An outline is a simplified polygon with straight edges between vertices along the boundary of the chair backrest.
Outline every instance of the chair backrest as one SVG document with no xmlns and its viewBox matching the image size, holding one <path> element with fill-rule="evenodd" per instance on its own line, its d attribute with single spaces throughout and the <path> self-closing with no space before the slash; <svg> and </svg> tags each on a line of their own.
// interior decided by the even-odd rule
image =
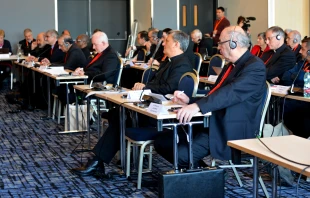
<svg viewBox="0 0 310 198">
<path fill-rule="evenodd" d="M 267 112 L 270 100 L 271 94 L 270 84 L 266 81 L 266 88 L 263 98 L 262 103 L 262 107 L 263 105 L 262 111 L 259 132 L 259 137 L 261 137 L 263 129 L 266 113 Z"/>
<path fill-rule="evenodd" d="M 145 69 L 142 75 L 142 77 L 141 82 L 145 84 L 148 82 L 146 81 L 150 81 L 156 73 L 156 72 L 158 68 L 156 67 L 150 67 L 146 69 Z"/>
<path fill-rule="evenodd" d="M 197 92 L 199 82 L 198 81 L 196 74 L 195 74 L 192 72 L 188 72 L 184 74 L 183 74 L 179 82 L 178 89 L 178 90 L 183 91 L 189 97 L 195 97 Z"/>
<path fill-rule="evenodd" d="M 196 52 L 193 54 L 195 54 L 194 67 L 194 68 L 199 74 L 201 66 L 202 62 L 202 57 L 200 53 Z"/>
<path fill-rule="evenodd" d="M 142 61 L 145 62 L 146 54 L 147 54 L 147 50 L 143 48 L 140 48 L 142 49 L 138 51 L 137 55 L 137 59 L 138 61 Z"/>
<path fill-rule="evenodd" d="M 115 87 L 116 86 L 120 86 L 120 82 L 123 68 L 123 61 L 120 56 L 119 58 L 118 56 L 119 60 L 119 66 L 118 64 L 119 71 L 118 69 L 114 77 L 114 82 L 113 86 Z"/>
<path fill-rule="evenodd" d="M 217 75 L 213 69 L 212 67 L 215 66 L 213 67 L 218 67 L 223 68 L 225 65 L 225 59 L 219 54 L 215 54 L 217 55 L 213 55 L 210 60 L 208 72 L 208 75 L 207 76 L 213 75 Z"/>
</svg>

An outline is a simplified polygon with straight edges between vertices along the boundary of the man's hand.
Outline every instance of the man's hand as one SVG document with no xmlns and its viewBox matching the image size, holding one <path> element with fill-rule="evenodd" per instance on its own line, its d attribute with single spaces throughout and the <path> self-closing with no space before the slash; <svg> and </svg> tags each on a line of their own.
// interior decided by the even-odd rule
<svg viewBox="0 0 310 198">
<path fill-rule="evenodd" d="M 278 84 L 280 81 L 281 80 L 277 77 L 275 77 L 271 79 L 271 82 L 275 84 Z"/>
<path fill-rule="evenodd" d="M 184 107 L 179 110 L 178 109 L 177 118 L 179 121 L 179 123 L 181 123 L 185 124 L 189 122 L 190 122 L 190 121 L 194 115 L 200 111 L 200 110 L 197 104 L 196 103 L 192 103 L 194 104 L 188 105 Z"/>
<path fill-rule="evenodd" d="M 141 83 L 135 83 L 133 88 L 131 89 L 134 90 L 142 90 L 145 86 L 145 84 Z"/>
<path fill-rule="evenodd" d="M 150 41 L 146 41 L 148 42 L 144 42 L 146 43 L 144 44 L 146 48 L 147 52 L 150 52 L 151 45 L 152 45 Z"/>
<path fill-rule="evenodd" d="M 35 41 L 31 43 L 31 50 L 34 50 L 37 46 L 37 41 Z"/>
<path fill-rule="evenodd" d="M 25 59 L 27 63 L 28 62 L 36 61 L 36 58 L 33 56 L 30 56 Z"/>
<path fill-rule="evenodd" d="M 185 94 L 183 93 L 185 92 L 179 91 L 175 91 L 174 94 L 172 101 L 175 103 L 179 104 L 184 105 L 189 103 L 189 97 Z"/>
<path fill-rule="evenodd" d="M 50 61 L 46 58 L 44 58 L 41 62 L 43 66 L 47 66 L 50 65 Z"/>
<path fill-rule="evenodd" d="M 73 72 L 73 75 L 76 75 L 83 76 L 85 72 L 84 72 L 83 68 L 77 67 L 79 68 L 75 68 L 77 69 Z"/>
<path fill-rule="evenodd" d="M 160 64 L 155 58 L 154 61 L 153 60 L 154 59 L 150 58 L 147 64 L 150 65 L 151 65 L 152 62 L 153 61 L 153 66 L 154 65 L 160 65 Z"/>
</svg>

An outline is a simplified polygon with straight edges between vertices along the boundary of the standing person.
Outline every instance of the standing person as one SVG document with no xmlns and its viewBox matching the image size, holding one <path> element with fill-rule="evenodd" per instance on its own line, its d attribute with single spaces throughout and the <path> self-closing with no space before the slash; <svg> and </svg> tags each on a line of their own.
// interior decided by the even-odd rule
<svg viewBox="0 0 310 198">
<path fill-rule="evenodd" d="M 216 10 L 216 16 L 217 18 L 214 23 L 213 32 L 211 34 L 207 34 L 207 36 L 209 36 L 211 35 L 213 39 L 213 45 L 216 46 L 219 41 L 219 39 L 220 35 L 224 28 L 225 28 L 231 25 L 230 24 L 229 20 L 225 17 L 225 9 L 222 7 L 218 7 Z"/>
</svg>

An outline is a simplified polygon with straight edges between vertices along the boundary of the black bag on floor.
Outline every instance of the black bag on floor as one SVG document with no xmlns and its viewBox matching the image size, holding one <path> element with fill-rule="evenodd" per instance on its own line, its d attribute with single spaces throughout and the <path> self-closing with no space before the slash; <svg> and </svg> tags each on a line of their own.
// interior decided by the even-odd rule
<svg viewBox="0 0 310 198">
<path fill-rule="evenodd" d="M 184 171 L 176 171 L 174 170 L 168 173 L 160 174 L 159 179 L 159 198 L 186 198 L 190 197 L 197 198 L 220 198 L 224 197 L 224 170 L 216 167 L 208 168 L 197 169 L 193 169 L 192 142 L 192 131 L 191 128 L 188 132 L 190 168 Z M 174 149 L 174 167 L 178 167 L 177 162 L 178 157 L 178 153 L 177 149 Z M 174 134 L 174 148 L 177 148 L 177 134 Z M 176 131 L 173 132 L 177 133 Z"/>
</svg>

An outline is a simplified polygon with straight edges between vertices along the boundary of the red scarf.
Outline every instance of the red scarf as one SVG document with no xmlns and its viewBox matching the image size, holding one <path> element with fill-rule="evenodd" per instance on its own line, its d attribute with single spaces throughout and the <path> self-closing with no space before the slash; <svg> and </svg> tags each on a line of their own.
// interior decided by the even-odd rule
<svg viewBox="0 0 310 198">
<path fill-rule="evenodd" d="M 234 64 L 230 64 L 228 68 L 223 76 L 221 80 L 208 94 L 209 95 L 210 95 L 219 88 L 220 88 L 220 87 L 226 78 L 228 77 L 232 70 L 234 66 L 232 65 Z"/>
</svg>

